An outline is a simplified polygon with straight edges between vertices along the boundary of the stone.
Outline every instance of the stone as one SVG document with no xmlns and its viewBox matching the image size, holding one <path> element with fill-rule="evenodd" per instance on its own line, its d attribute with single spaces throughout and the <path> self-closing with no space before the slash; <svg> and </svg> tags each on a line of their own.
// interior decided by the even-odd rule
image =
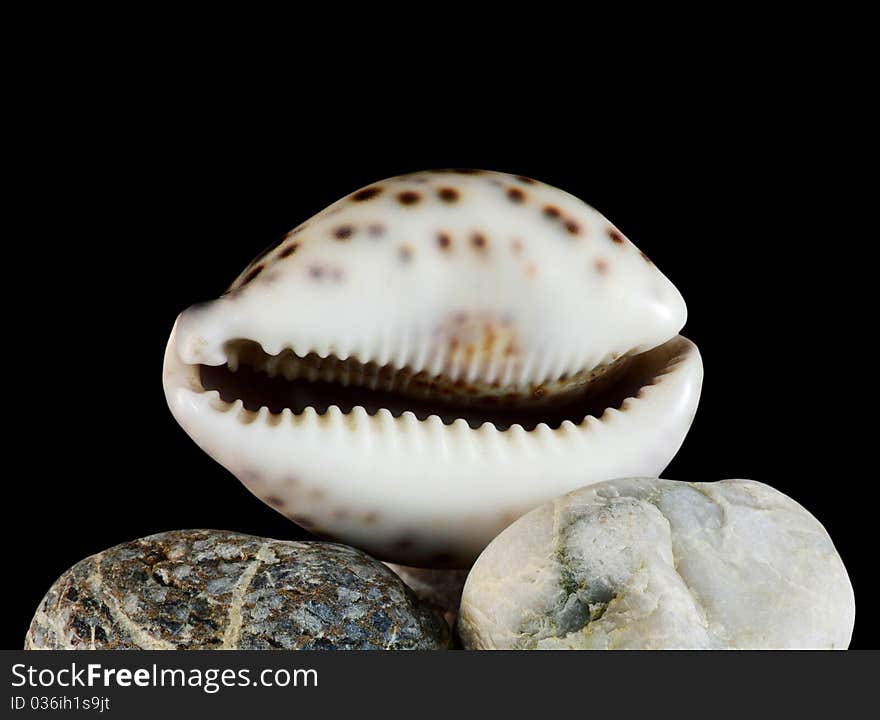
<svg viewBox="0 0 880 720">
<path fill-rule="evenodd" d="M 421 600 L 431 607 L 441 612 L 451 628 L 455 625 L 463 587 L 469 570 L 459 569 L 446 570 L 414 567 L 385 562 L 385 565 L 395 572 L 414 593 Z"/>
<path fill-rule="evenodd" d="M 499 535 L 480 556 L 465 583 L 457 630 L 466 649 L 844 649 L 850 642 L 855 614 L 853 590 L 843 564 L 823 526 L 799 504 L 767 485 L 747 480 L 689 483 L 657 479 L 625 479 L 600 483 L 572 492 L 523 516 Z"/>
<path fill-rule="evenodd" d="M 26 637 L 25 649 L 447 649 L 452 644 L 449 629 L 440 614 L 423 605 L 402 581 L 380 562 L 353 548 L 332 543 L 281 541 L 215 530 L 184 530 L 161 533 L 122 544 L 78 562 L 54 583 L 39 606 Z"/>
</svg>

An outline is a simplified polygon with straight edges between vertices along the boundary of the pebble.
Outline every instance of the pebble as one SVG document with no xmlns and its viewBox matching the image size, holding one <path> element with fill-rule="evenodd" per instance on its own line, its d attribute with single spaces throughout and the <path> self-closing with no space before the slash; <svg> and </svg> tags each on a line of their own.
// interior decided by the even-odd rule
<svg viewBox="0 0 880 720">
<path fill-rule="evenodd" d="M 121 544 L 77 563 L 54 583 L 40 604 L 26 636 L 25 649 L 448 649 L 451 645 L 450 630 L 440 614 L 423 603 L 392 571 L 365 553 L 343 545 L 321 542 L 281 541 L 215 530 L 180 530 L 158 534 Z"/>
<path fill-rule="evenodd" d="M 854 594 L 844 565 L 825 529 L 807 510 L 774 488 L 747 479 L 709 483 L 688 483 L 657 479 L 627 479 L 600 483 L 572 492 L 521 517 L 498 536 L 479 557 L 465 583 L 457 629 L 466 649 L 843 649 L 849 646 L 855 618 Z"/>
</svg>

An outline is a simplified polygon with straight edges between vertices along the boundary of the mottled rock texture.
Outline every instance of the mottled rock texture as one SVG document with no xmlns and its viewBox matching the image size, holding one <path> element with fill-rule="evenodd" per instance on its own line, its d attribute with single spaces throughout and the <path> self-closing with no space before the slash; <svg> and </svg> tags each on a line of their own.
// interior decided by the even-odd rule
<svg viewBox="0 0 880 720">
<path fill-rule="evenodd" d="M 183 530 L 163 533 L 124 543 L 79 562 L 56 581 L 41 603 L 27 633 L 25 649 L 444 649 L 450 646 L 450 631 L 439 614 L 423 605 L 389 568 L 358 550 L 336 544 L 316 542 L 286 542 L 215 530 Z"/>
<path fill-rule="evenodd" d="M 655 479 L 630 479 L 599 483 L 564 496 L 525 515 L 500 534 L 481 555 L 466 581 L 457 628 L 465 648 L 496 649 L 702 649 L 847 648 L 852 634 L 855 610 L 852 588 L 842 562 L 822 525 L 800 505 L 767 485 L 742 479 L 710 483 L 687 483 Z"/>
</svg>

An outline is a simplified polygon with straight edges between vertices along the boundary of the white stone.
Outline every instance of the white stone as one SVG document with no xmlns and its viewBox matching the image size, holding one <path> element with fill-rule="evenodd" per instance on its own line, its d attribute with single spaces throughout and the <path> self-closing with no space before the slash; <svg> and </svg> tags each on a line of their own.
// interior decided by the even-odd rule
<svg viewBox="0 0 880 720">
<path fill-rule="evenodd" d="M 688 483 L 657 479 L 625 479 L 600 483 L 572 492 L 525 515 L 500 534 L 479 557 L 464 586 L 458 629 L 465 648 L 482 649 L 845 649 L 850 642 L 855 616 L 854 595 L 846 570 L 825 529 L 811 514 L 793 500 L 769 486 L 751 480 L 728 480 L 711 483 Z"/>
</svg>

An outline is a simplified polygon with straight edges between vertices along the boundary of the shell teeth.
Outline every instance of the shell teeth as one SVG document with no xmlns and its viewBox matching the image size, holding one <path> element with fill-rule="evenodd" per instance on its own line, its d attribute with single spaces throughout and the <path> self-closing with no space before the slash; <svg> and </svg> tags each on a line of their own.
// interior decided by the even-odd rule
<svg viewBox="0 0 880 720">
<path fill-rule="evenodd" d="M 518 376 L 515 380 L 515 384 L 519 387 L 526 387 L 529 383 L 529 379 L 533 374 L 534 355 L 530 353 L 524 359 Z"/>
<path fill-rule="evenodd" d="M 336 405 L 330 405 L 327 410 L 324 417 L 333 421 L 338 421 L 342 420 L 344 414 L 340 408 Z"/>
<path fill-rule="evenodd" d="M 465 363 L 462 369 L 463 371 L 461 374 L 467 383 L 471 383 L 475 380 L 478 370 L 475 359 L 472 356 L 469 361 L 465 360 Z"/>
<path fill-rule="evenodd" d="M 515 370 L 513 362 L 508 361 L 505 365 L 500 380 L 500 384 L 503 386 L 509 386 L 512 384 L 514 372 Z"/>
<path fill-rule="evenodd" d="M 440 417 L 436 414 L 432 414 L 427 417 L 424 421 L 432 430 L 436 430 L 445 427 L 445 425 Z"/>
<path fill-rule="evenodd" d="M 488 357 L 484 365 L 483 377 L 487 384 L 494 382 L 498 373 L 499 359 L 495 355 Z"/>
<path fill-rule="evenodd" d="M 462 418 L 456 418 L 450 425 L 450 427 L 459 432 L 463 434 L 468 433 L 471 431 L 470 425 Z"/>
<path fill-rule="evenodd" d="M 268 355 L 277 356 L 284 350 L 284 346 L 278 342 L 270 343 L 265 346 L 264 350 Z"/>
<path fill-rule="evenodd" d="M 627 367 L 629 360 L 611 353 L 591 370 L 574 369 L 570 356 L 560 354 L 538 356 L 532 352 L 521 359 L 470 351 L 460 346 L 444 356 L 435 352 L 430 356 L 435 366 L 442 363 L 442 371 L 434 374 L 428 369 L 414 369 L 432 346 L 421 337 L 411 346 L 412 353 L 400 353 L 399 358 L 410 359 L 415 365 L 398 366 L 362 360 L 354 353 L 343 358 L 312 351 L 301 357 L 290 346 L 270 356 L 254 341 L 230 341 L 225 347 L 228 370 L 241 373 L 243 365 L 268 377 L 322 382 L 405 395 L 421 403 L 406 410 L 406 400 L 395 400 L 386 408 L 382 397 L 363 399 L 357 392 L 335 397 L 326 389 L 315 390 L 319 395 L 313 400 L 310 389 L 304 396 L 293 390 L 293 416 L 308 418 L 310 412 L 333 417 L 351 415 L 354 401 L 363 403 L 357 412 L 384 422 L 390 418 L 405 424 L 415 421 L 423 422 L 433 415 L 422 401 L 435 399 L 444 408 L 449 399 L 472 409 L 436 411 L 437 423 L 454 426 L 458 414 L 473 429 L 480 427 L 481 417 L 497 418 L 493 409 L 513 408 L 518 399 L 507 397 L 512 393 L 525 400 L 534 391 L 533 399 L 551 400 L 566 392 L 577 391 L 605 376 L 614 382 L 619 369 Z M 232 411 L 245 424 L 261 418 L 274 424 L 273 411 L 252 399 L 245 408 L 240 400 L 225 402 L 215 390 L 210 390 L 209 403 L 220 412 Z M 635 402 L 667 373 L 672 372 L 678 359 L 672 357 L 649 378 L 635 395 Z M 551 422 L 557 429 L 567 433 L 571 428 L 560 419 Z M 582 418 L 571 417 L 576 426 L 584 425 L 587 412 Z M 506 420 L 496 420 L 504 431 L 511 427 Z M 597 411 L 602 421 L 614 419 L 613 411 L 605 417 Z M 532 429 L 534 419 L 522 423 Z M 264 403 L 276 407 L 270 399 L 263 399 Z M 339 403 L 328 407 L 328 399 Z M 630 406 L 619 405 L 624 412 Z M 280 406 L 274 415 L 282 415 Z M 353 415 L 344 422 L 353 423 Z M 543 393 L 535 392 L 539 384 Z"/>
<path fill-rule="evenodd" d="M 317 418 L 318 414 L 315 408 L 311 406 L 307 406 L 299 416 L 304 419 L 313 420 Z"/>
<path fill-rule="evenodd" d="M 570 420 L 564 420 L 560 426 L 559 430 L 566 434 L 570 434 L 577 431 L 578 426 Z"/>
<path fill-rule="evenodd" d="M 232 410 L 236 418 L 243 424 L 249 424 L 253 422 L 257 419 L 257 413 L 244 407 L 243 403 L 240 399 L 233 402 Z"/>
<path fill-rule="evenodd" d="M 205 391 L 211 407 L 215 410 L 219 412 L 225 413 L 232 409 L 233 405 L 223 400 L 217 390 Z"/>
<path fill-rule="evenodd" d="M 389 409 L 383 407 L 378 410 L 373 416 L 376 420 L 385 425 L 390 425 L 394 423 L 395 419 L 393 415 Z"/>
<path fill-rule="evenodd" d="M 551 374 L 551 367 L 552 358 L 549 354 L 541 358 L 540 365 L 537 365 L 537 369 L 535 375 L 537 379 L 537 384 L 542 385 L 546 384 Z"/>
<path fill-rule="evenodd" d="M 543 422 L 537 424 L 533 431 L 543 438 L 552 436 L 553 431 L 547 423 Z"/>
<path fill-rule="evenodd" d="M 552 427 L 548 422 L 528 423 L 529 431 L 520 423 L 505 424 L 500 429 L 492 421 L 425 413 L 409 410 L 395 411 L 385 407 L 356 405 L 346 410 L 332 403 L 323 411 L 310 404 L 295 412 L 286 406 L 275 414 L 267 407 L 245 407 L 242 398 L 226 403 L 217 390 L 203 390 L 210 405 L 217 412 L 228 413 L 242 424 L 262 423 L 271 426 L 280 425 L 286 418 L 295 424 L 315 420 L 341 427 L 358 428 L 365 422 L 374 422 L 398 432 L 418 425 L 424 429 L 447 427 L 457 433 L 477 431 L 492 437 L 499 433 L 508 433 L 504 436 L 512 442 L 526 433 L 538 439 L 564 437 L 586 432 L 601 424 L 613 424 L 642 401 L 645 395 L 655 391 L 653 387 L 685 360 L 686 355 L 682 353 L 662 361 L 663 365 L 651 369 L 653 376 L 645 378 L 637 393 L 623 399 L 617 407 L 611 406 L 579 418 L 563 419 Z M 399 374 L 387 367 L 381 369 L 385 384 L 392 387 L 411 387 L 416 376 L 426 383 L 427 389 L 419 389 L 420 392 L 430 392 L 435 383 L 423 373 L 412 373 L 408 368 Z M 349 373 L 361 366 L 353 361 L 309 356 L 308 366 L 314 369 L 336 368 L 336 373 Z M 289 374 L 293 368 L 306 365 L 290 353 L 268 359 L 263 366 L 277 365 L 279 373 Z M 595 373 L 582 371 L 581 376 Z"/>
<path fill-rule="evenodd" d="M 405 411 L 400 415 L 399 420 L 402 421 L 404 427 L 411 427 L 418 426 L 420 422 L 417 416 L 411 411 Z"/>
<path fill-rule="evenodd" d="M 426 337 L 422 337 L 417 344 L 413 359 L 413 367 L 420 368 L 424 368 L 428 365 L 429 349 L 429 343 Z"/>
<path fill-rule="evenodd" d="M 350 418 L 357 424 L 363 423 L 368 420 L 370 416 L 366 410 L 363 406 L 358 405 L 352 408 L 349 413 Z"/>
<path fill-rule="evenodd" d="M 564 359 L 561 355 L 557 355 L 552 363 L 548 363 L 549 367 L 545 379 L 545 383 L 556 383 L 564 374 Z"/>
</svg>

